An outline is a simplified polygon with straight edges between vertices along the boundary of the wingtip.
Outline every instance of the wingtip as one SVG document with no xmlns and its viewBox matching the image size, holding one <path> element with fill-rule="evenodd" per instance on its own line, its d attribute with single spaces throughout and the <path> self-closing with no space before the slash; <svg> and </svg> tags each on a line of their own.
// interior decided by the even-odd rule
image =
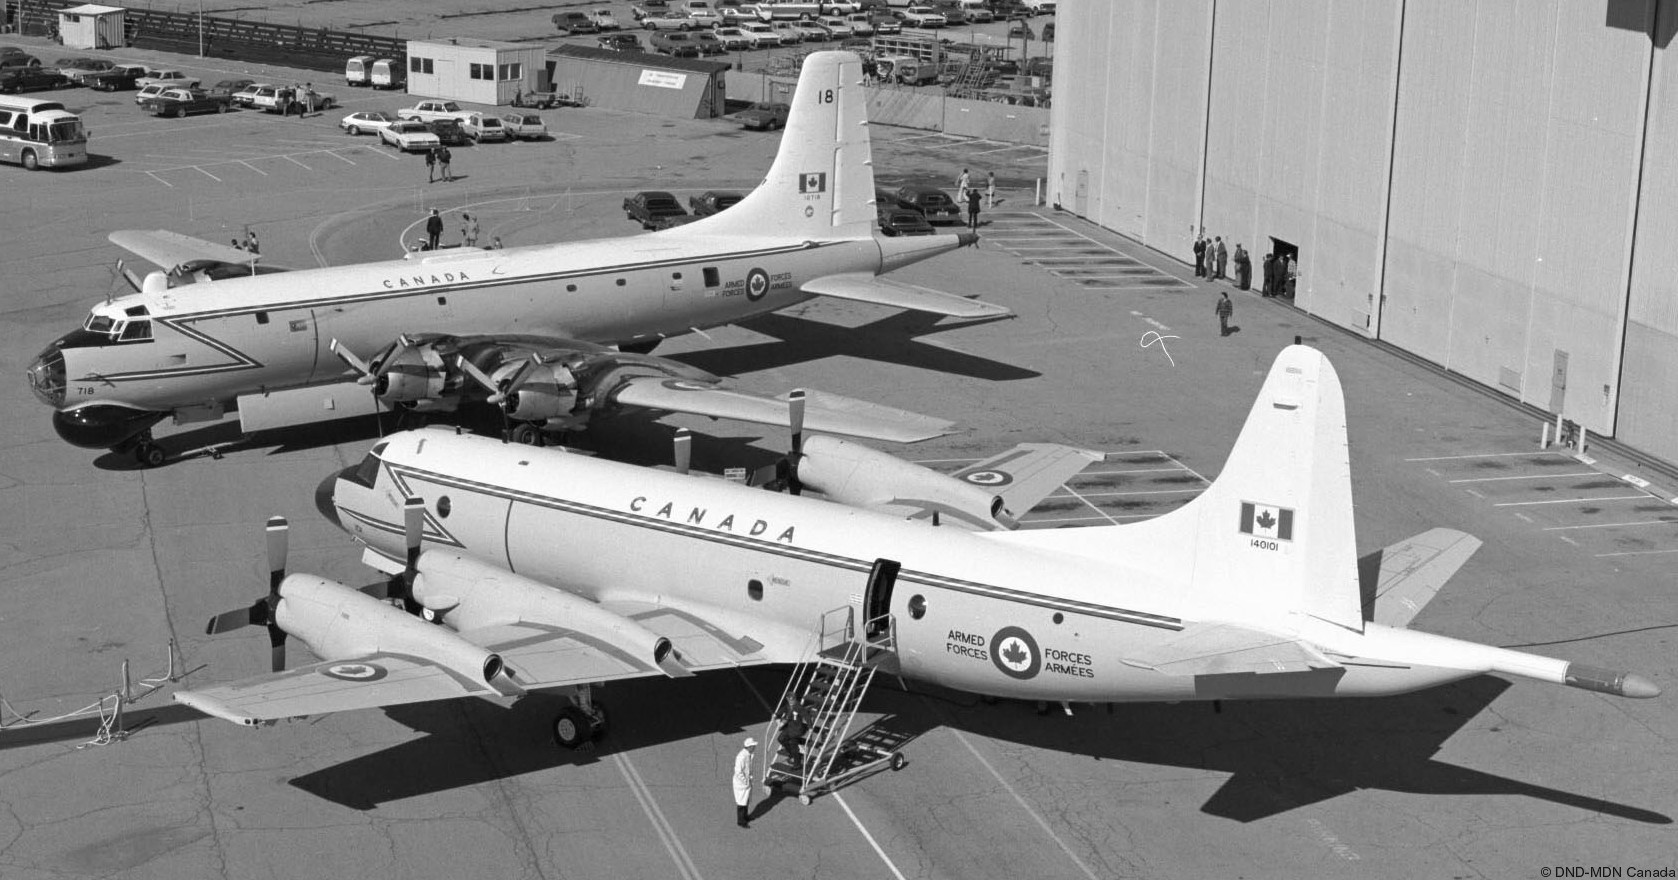
<svg viewBox="0 0 1678 880">
<path fill-rule="evenodd" d="M 259 726 L 263 721 L 251 716 L 233 711 L 220 701 L 204 694 L 192 691 L 180 691 L 173 694 L 173 700 L 207 715 L 245 726 Z"/>
</svg>

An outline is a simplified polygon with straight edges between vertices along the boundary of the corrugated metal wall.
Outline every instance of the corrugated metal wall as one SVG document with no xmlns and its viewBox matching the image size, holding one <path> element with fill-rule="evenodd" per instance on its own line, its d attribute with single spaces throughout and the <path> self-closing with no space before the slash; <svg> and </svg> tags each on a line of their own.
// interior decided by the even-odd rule
<svg viewBox="0 0 1678 880">
<path fill-rule="evenodd" d="M 1657 61 L 1678 21 L 1656 26 L 1653 0 L 1125 0 L 1068 4 L 1060 13 L 1050 179 L 1054 202 L 1187 261 L 1195 224 L 1251 251 L 1257 266 L 1273 237 L 1300 247 L 1299 306 L 1338 324 L 1377 336 L 1493 387 L 1678 462 L 1678 300 L 1673 289 L 1678 260 L 1670 243 L 1678 231 L 1678 68 Z"/>
</svg>

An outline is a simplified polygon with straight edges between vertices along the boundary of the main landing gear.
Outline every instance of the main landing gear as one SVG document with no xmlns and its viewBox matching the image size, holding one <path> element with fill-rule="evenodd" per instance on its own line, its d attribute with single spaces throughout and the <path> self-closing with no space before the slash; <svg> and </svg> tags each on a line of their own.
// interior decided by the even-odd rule
<svg viewBox="0 0 1678 880">
<path fill-rule="evenodd" d="M 578 687 L 572 703 L 559 711 L 552 722 L 553 735 L 557 745 L 567 749 L 583 749 L 592 748 L 593 743 L 605 734 L 607 718 L 604 706 L 591 698 L 592 685 L 583 685 Z"/>
<path fill-rule="evenodd" d="M 165 463 L 167 456 L 164 450 L 155 443 L 151 431 L 147 429 L 111 449 L 114 453 L 131 455 L 135 462 L 142 467 L 155 468 Z"/>
</svg>

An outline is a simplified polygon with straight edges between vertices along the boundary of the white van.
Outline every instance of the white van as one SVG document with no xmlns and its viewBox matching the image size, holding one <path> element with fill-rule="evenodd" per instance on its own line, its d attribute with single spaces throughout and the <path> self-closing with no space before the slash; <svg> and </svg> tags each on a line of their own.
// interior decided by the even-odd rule
<svg viewBox="0 0 1678 880">
<path fill-rule="evenodd" d="M 374 60 L 373 56 L 359 55 L 347 59 L 345 73 L 346 83 L 353 87 L 365 86 L 369 84 L 369 69 Z"/>
<path fill-rule="evenodd" d="M 370 75 L 371 86 L 375 89 L 398 89 L 405 86 L 405 67 L 401 60 L 386 58 L 381 58 L 372 63 Z"/>
</svg>

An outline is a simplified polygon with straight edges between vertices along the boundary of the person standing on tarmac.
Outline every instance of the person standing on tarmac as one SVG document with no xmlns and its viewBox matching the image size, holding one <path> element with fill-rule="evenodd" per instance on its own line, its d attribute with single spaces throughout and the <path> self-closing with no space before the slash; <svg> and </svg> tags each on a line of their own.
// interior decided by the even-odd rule
<svg viewBox="0 0 1678 880">
<path fill-rule="evenodd" d="M 437 250 L 440 245 L 440 237 L 443 231 L 444 224 L 437 209 L 433 208 L 426 221 L 427 245 L 427 250 Z"/>
<path fill-rule="evenodd" d="M 1226 290 L 1220 294 L 1220 298 L 1215 307 L 1215 311 L 1220 323 L 1220 335 L 1225 337 L 1229 336 L 1229 321 L 1233 313 L 1233 305 Z"/>
<path fill-rule="evenodd" d="M 748 810 L 751 791 L 752 766 L 757 744 L 755 738 L 747 737 L 735 758 L 732 779 L 732 786 L 736 809 L 737 825 L 742 828 L 749 828 L 749 815 Z"/>
</svg>

